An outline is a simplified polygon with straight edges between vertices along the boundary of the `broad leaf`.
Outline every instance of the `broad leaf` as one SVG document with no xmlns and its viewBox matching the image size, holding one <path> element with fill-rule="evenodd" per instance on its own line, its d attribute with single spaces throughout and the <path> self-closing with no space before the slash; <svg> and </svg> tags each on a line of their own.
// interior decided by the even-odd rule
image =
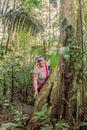
<svg viewBox="0 0 87 130">
<path fill-rule="evenodd" d="M 59 58 L 59 54 L 56 52 L 52 54 L 50 58 L 51 63 L 51 67 L 52 69 L 56 68 L 56 67 L 58 64 Z"/>
</svg>

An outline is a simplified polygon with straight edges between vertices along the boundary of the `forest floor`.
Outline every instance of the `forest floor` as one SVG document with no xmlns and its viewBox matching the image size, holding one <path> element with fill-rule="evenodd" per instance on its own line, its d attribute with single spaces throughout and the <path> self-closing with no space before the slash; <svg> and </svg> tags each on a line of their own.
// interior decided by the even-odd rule
<svg viewBox="0 0 87 130">
<path fill-rule="evenodd" d="M 7 124 L 8 125 L 12 123 L 19 124 L 20 124 L 20 126 L 26 127 L 26 126 L 28 122 L 30 117 L 31 117 L 33 110 L 34 106 L 34 102 L 31 104 L 26 103 L 18 101 L 13 101 L 15 102 L 6 102 L 2 104 L 4 105 L 0 104 L 0 128 L 4 125 L 2 124 Z"/>
</svg>

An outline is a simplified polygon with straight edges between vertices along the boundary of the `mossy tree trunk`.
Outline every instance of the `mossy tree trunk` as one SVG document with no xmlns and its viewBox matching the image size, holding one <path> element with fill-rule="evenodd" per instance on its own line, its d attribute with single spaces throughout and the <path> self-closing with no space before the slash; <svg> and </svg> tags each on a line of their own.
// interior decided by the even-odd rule
<svg viewBox="0 0 87 130">
<path fill-rule="evenodd" d="M 64 120 L 70 124 L 69 130 L 74 130 L 83 129 L 79 127 L 79 122 L 81 121 L 82 113 L 81 114 L 80 110 L 83 110 L 79 108 L 83 108 L 84 104 L 83 81 L 82 55 L 79 56 L 80 51 L 79 48 L 82 47 L 82 36 L 81 29 L 82 25 L 81 23 L 80 0 L 60 0 L 60 45 L 66 49 L 68 46 L 69 50 L 66 55 L 64 54 L 60 55 L 60 60 L 56 69 L 52 71 L 52 72 L 49 79 L 43 89 L 40 93 L 40 95 L 36 102 L 33 115 L 32 116 L 27 126 L 27 129 L 30 130 L 34 130 L 38 129 L 39 130 L 43 127 L 47 125 L 51 126 L 53 127 L 51 128 L 56 130 L 56 128 L 55 124 L 64 119 Z M 45 119 L 42 119 L 36 116 L 36 113 L 39 113 L 39 115 L 42 111 L 50 117 L 50 121 L 44 118 Z"/>
</svg>

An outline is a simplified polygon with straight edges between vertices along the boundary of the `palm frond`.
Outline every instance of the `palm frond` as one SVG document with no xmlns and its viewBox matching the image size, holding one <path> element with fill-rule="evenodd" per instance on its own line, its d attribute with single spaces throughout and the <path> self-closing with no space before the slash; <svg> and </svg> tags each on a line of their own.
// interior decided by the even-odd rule
<svg viewBox="0 0 87 130">
<path fill-rule="evenodd" d="M 22 9 L 19 10 L 14 12 L 12 11 L 14 10 L 11 10 L 7 13 L 5 17 L 7 20 L 7 24 L 10 25 L 13 30 L 14 30 L 15 27 L 18 32 L 20 29 L 26 29 L 26 31 L 29 31 L 31 28 L 31 33 L 32 35 L 37 33 L 39 30 L 43 29 L 43 23 L 42 25 L 41 21 L 34 17 L 30 14 L 29 14 L 25 11 Z M 18 27 L 19 25 L 19 29 L 18 31 Z"/>
<path fill-rule="evenodd" d="M 13 2 L 12 2 L 9 0 L 0 0 L 0 19 L 2 19 L 2 24 L 4 27 L 3 26 L 3 31 L 1 43 L 1 47 L 3 44 L 3 40 L 5 37 L 4 35 L 6 31 L 7 35 L 5 54 L 7 54 L 8 47 L 10 38 L 12 33 L 11 32 L 15 30 L 15 31 L 19 32 L 21 29 L 27 32 L 31 32 L 29 33 L 34 36 L 41 30 L 44 30 L 43 24 L 40 19 L 36 17 L 31 14 L 30 14 L 23 9 L 22 4 L 23 3 L 17 3 L 17 0 L 13 0 Z"/>
<path fill-rule="evenodd" d="M 31 35 L 34 35 L 41 30 L 42 30 L 44 29 L 43 24 L 39 18 L 37 18 L 31 14 L 30 14 L 27 12 L 22 8 L 22 4 L 19 4 L 19 5 L 12 8 L 12 6 L 10 9 L 9 4 L 9 0 L 4 0 L 4 3 L 2 4 L 1 13 L 1 18 L 2 16 L 5 20 L 6 26 L 7 24 L 11 31 L 13 31 L 16 27 L 16 31 L 19 31 L 21 29 L 25 29 L 27 32 L 31 30 Z"/>
</svg>

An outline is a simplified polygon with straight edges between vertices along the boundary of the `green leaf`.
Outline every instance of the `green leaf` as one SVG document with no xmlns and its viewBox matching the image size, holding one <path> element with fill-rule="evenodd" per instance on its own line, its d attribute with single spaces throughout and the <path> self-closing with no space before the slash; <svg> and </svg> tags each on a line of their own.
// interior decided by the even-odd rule
<svg viewBox="0 0 87 130">
<path fill-rule="evenodd" d="M 57 67 L 59 59 L 59 54 L 57 52 L 53 53 L 50 57 L 51 64 L 51 68 L 54 69 Z"/>
<path fill-rule="evenodd" d="M 83 84 L 82 83 L 82 80 L 80 78 L 79 83 Z"/>
<path fill-rule="evenodd" d="M 68 61 L 70 60 L 70 55 L 66 54 L 68 55 L 64 55 L 64 59 Z"/>
<path fill-rule="evenodd" d="M 79 69 L 79 66 L 76 64 L 74 64 L 74 69 L 77 70 Z"/>
<path fill-rule="evenodd" d="M 46 125 L 43 129 L 42 127 L 42 130 L 52 130 L 52 127 L 51 127 L 47 125 L 47 127 Z"/>
<path fill-rule="evenodd" d="M 86 25 L 87 23 L 87 13 L 85 13 L 84 18 Z"/>
<path fill-rule="evenodd" d="M 0 130 L 6 130 L 6 128 L 2 127 L 0 127 Z"/>
<path fill-rule="evenodd" d="M 60 27 L 59 26 L 59 23 L 58 22 L 54 22 L 52 26 L 56 28 Z"/>
<path fill-rule="evenodd" d="M 68 52 L 69 53 L 70 50 L 69 47 L 65 47 L 64 52 L 65 56 Z"/>
<path fill-rule="evenodd" d="M 80 126 L 87 126 L 87 122 L 80 122 Z"/>
<path fill-rule="evenodd" d="M 11 123 L 6 123 L 1 126 L 6 129 L 10 127 L 15 127 L 20 126 L 20 125 L 13 123 L 9 122 Z"/>
<path fill-rule="evenodd" d="M 70 127 L 68 123 L 64 122 L 64 120 L 60 120 L 62 121 L 56 123 L 56 128 L 59 129 L 61 128 L 63 130 L 68 130 L 69 126 Z"/>
</svg>

